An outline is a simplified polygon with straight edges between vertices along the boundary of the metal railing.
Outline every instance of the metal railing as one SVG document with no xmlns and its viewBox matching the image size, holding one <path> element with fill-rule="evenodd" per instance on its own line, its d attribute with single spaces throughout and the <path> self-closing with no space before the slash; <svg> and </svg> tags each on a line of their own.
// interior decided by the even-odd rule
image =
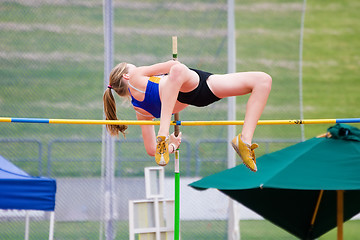
<svg viewBox="0 0 360 240">
<path fill-rule="evenodd" d="M 43 175 L 43 165 L 47 167 L 46 176 L 60 176 L 64 175 L 72 177 L 78 177 L 101 176 L 101 139 L 57 139 L 50 141 L 47 145 L 47 151 L 45 154 L 42 142 L 35 139 L 0 139 L 0 155 L 25 168 L 24 170 L 33 175 Z M 201 139 L 196 142 L 194 147 L 191 147 L 191 143 L 187 140 L 183 138 L 181 150 L 181 161 L 182 175 L 187 176 L 201 176 L 210 174 L 227 168 L 227 157 L 225 147 L 228 143 L 226 139 Z M 116 140 L 116 176 L 121 177 L 143 176 L 143 170 L 145 166 L 154 164 L 145 153 L 142 138 L 134 139 Z M 261 148 L 258 156 L 269 153 L 282 148 L 291 144 L 301 142 L 301 139 L 256 139 L 255 141 L 261 144 Z M 139 144 L 139 151 L 135 152 L 129 152 L 125 149 L 127 144 Z M 29 156 L 24 152 L 27 148 L 32 151 L 37 153 L 35 157 Z M 29 162 L 35 163 L 36 167 L 29 165 Z M 78 154 L 76 149 L 81 149 L 82 153 Z M 214 146 L 204 146 L 211 143 Z M 214 164 L 211 166 L 206 166 L 206 164 Z M 84 146 L 86 148 L 85 155 L 84 152 Z M 43 156 L 48 156 L 44 160 Z M 170 161 L 169 165 L 174 164 Z M 196 168 L 191 170 L 192 166 Z"/>
<path fill-rule="evenodd" d="M 48 176 L 66 175 L 67 176 L 101 176 L 101 139 L 56 139 L 48 143 L 47 172 Z M 116 161 L 116 177 L 125 176 L 129 177 L 136 176 L 143 176 L 143 170 L 145 166 L 154 164 L 153 159 L 150 160 L 149 156 L 144 152 L 143 141 L 140 137 L 135 139 L 117 140 L 115 141 L 116 145 L 115 155 Z M 189 141 L 183 140 L 181 153 L 182 155 L 182 164 L 185 169 L 184 175 L 190 175 L 190 168 L 191 150 Z M 83 147 L 87 147 L 89 154 L 78 154 L 74 151 Z M 132 145 L 132 150 L 137 148 L 133 146 L 139 144 L 137 152 L 126 150 L 128 144 Z M 62 144 L 62 149 L 58 149 Z"/>
<path fill-rule="evenodd" d="M 36 176 L 40 176 L 44 173 L 42 171 L 43 169 L 43 164 L 42 160 L 43 152 L 43 145 L 40 140 L 32 139 L 0 139 L 0 155 L 9 160 L 20 167 L 30 174 Z M 32 166 L 33 165 L 28 163 L 32 163 L 38 166 L 36 168 Z M 31 150 L 31 154 L 27 154 L 30 152 Z"/>
</svg>

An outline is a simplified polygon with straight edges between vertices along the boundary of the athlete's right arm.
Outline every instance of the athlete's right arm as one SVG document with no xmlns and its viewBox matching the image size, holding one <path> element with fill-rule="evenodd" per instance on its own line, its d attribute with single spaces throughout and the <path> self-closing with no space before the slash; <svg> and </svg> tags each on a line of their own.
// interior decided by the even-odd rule
<svg viewBox="0 0 360 240">
<path fill-rule="evenodd" d="M 172 66 L 173 66 L 180 63 L 178 61 L 170 60 L 168 61 L 151 65 L 147 66 L 138 67 L 137 71 L 141 72 L 141 75 L 148 76 L 152 76 L 164 74 L 168 74 Z"/>
<path fill-rule="evenodd" d="M 156 146 L 156 140 L 155 129 L 154 125 L 141 125 L 141 128 L 144 145 L 146 151 L 148 155 L 153 156 L 155 156 Z M 136 112 L 137 120 L 152 120 L 137 113 Z"/>
</svg>

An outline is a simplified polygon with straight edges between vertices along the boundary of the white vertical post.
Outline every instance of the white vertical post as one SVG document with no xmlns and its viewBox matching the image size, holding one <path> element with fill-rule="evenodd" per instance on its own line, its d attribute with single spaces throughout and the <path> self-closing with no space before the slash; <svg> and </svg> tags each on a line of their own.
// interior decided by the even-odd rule
<svg viewBox="0 0 360 240">
<path fill-rule="evenodd" d="M 303 58 L 303 38 L 304 26 L 306 7 L 306 0 L 303 0 L 303 4 L 301 20 L 300 38 L 299 45 L 299 93 L 300 115 L 300 119 L 304 119 L 303 108 L 303 89 L 302 76 L 302 72 L 303 64 L 302 66 Z M 304 128 L 304 124 L 301 124 L 301 140 L 304 141 L 305 141 L 305 135 Z"/>
<path fill-rule="evenodd" d="M 228 6 L 227 11 L 228 16 L 227 20 L 228 34 L 228 73 L 232 73 L 236 72 L 236 42 L 235 31 L 234 0 L 228 0 L 227 3 Z M 236 240 L 240 239 L 239 218 L 238 214 L 237 203 L 230 199 L 229 200 L 229 206 L 228 210 L 229 214 L 228 221 L 228 240 Z M 228 100 L 228 120 L 236 120 L 236 97 L 229 97 Z M 227 145 L 228 168 L 233 168 L 236 164 L 235 152 L 230 144 Z M 228 143 L 232 142 L 231 141 L 235 134 L 236 128 L 234 125 L 228 125 Z"/>
<path fill-rule="evenodd" d="M 234 0 L 228 0 L 228 73 L 232 73 L 236 72 L 236 51 L 234 27 Z M 236 120 L 236 97 L 228 97 L 228 120 Z M 228 144 L 227 152 L 228 160 L 228 168 L 234 167 L 236 162 L 235 153 L 231 145 L 232 144 Z M 228 125 L 228 142 L 230 143 L 235 134 L 236 128 L 234 125 Z"/>
<path fill-rule="evenodd" d="M 115 211 L 114 213 L 115 205 L 115 180 L 114 176 L 115 170 L 115 157 L 114 140 L 107 131 L 103 128 L 103 150 L 105 154 L 103 161 L 105 163 L 104 172 L 104 187 L 105 195 L 104 193 L 105 202 L 104 200 L 105 206 L 104 212 L 105 218 L 105 236 L 106 240 L 111 240 L 115 239 L 114 227 Z M 104 90 L 108 86 L 109 76 L 113 65 L 113 17 L 112 0 L 104 0 L 103 4 L 104 38 Z"/>
<path fill-rule="evenodd" d="M 129 240 L 135 240 L 135 215 L 134 204 L 130 199 L 129 204 Z"/>
<path fill-rule="evenodd" d="M 159 201 L 158 197 L 155 197 L 154 200 L 154 206 L 155 220 L 156 236 L 156 240 L 161 240 L 160 225 L 160 214 L 159 205 Z"/>
</svg>

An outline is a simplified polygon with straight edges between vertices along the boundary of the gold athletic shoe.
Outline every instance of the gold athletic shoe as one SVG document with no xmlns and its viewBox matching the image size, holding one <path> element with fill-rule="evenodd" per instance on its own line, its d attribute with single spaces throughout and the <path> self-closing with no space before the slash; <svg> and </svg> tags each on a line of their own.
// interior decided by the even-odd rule
<svg viewBox="0 0 360 240">
<path fill-rule="evenodd" d="M 251 146 L 245 143 L 241 140 L 241 134 L 240 134 L 234 138 L 231 143 L 233 147 L 237 153 L 243 161 L 243 162 L 251 171 L 255 172 L 257 171 L 256 160 L 254 149 L 256 149 L 258 146 L 259 145 L 255 143 L 251 145 Z"/>
<path fill-rule="evenodd" d="M 167 165 L 169 161 L 169 156 L 168 143 L 169 139 L 164 136 L 158 136 L 156 140 L 157 143 L 155 156 L 155 160 L 158 165 L 163 166 Z"/>
</svg>

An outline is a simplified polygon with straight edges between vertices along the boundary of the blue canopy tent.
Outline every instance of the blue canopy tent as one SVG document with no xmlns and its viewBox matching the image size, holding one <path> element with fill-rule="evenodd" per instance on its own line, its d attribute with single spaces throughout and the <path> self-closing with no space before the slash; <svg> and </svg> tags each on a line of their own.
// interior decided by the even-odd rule
<svg viewBox="0 0 360 240">
<path fill-rule="evenodd" d="M 1 156 L 0 157 L 0 209 L 32 210 L 49 211 L 51 212 L 50 228 L 49 239 L 53 239 L 54 213 L 55 205 L 56 183 L 54 179 L 42 177 L 33 177 L 10 162 Z M 26 230 L 25 239 L 28 238 Z M 28 226 L 28 217 L 26 226 Z"/>
</svg>

